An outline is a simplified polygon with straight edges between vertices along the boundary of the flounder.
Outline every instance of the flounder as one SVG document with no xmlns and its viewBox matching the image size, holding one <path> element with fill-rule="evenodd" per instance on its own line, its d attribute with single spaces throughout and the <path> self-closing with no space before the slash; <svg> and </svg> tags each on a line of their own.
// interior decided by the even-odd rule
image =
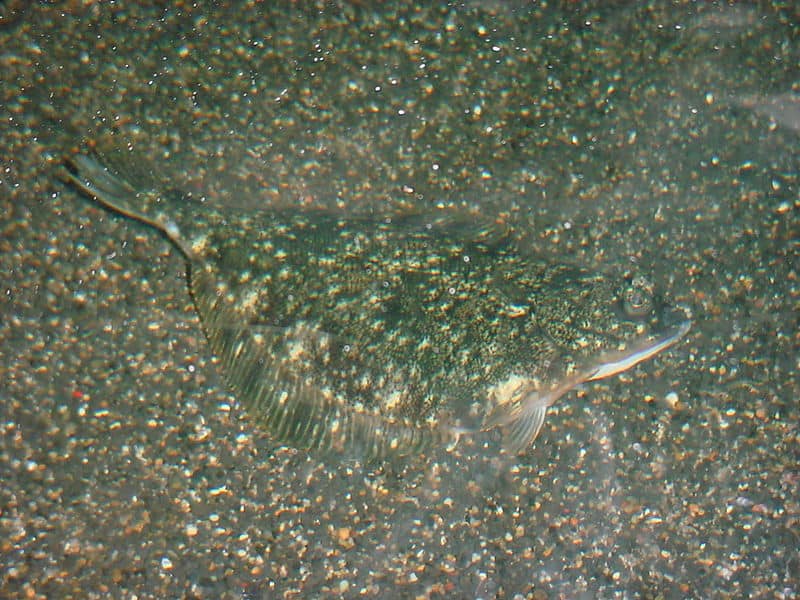
<svg viewBox="0 0 800 600">
<path fill-rule="evenodd" d="M 219 358 L 222 374 L 241 406 L 280 443 L 323 453 L 335 452 L 370 460 L 409 455 L 456 442 L 461 436 L 496 430 L 509 453 L 525 450 L 538 436 L 548 407 L 578 384 L 619 373 L 677 343 L 691 327 L 685 315 L 667 308 L 644 278 L 628 276 L 617 278 L 521 252 L 510 231 L 494 221 L 454 219 L 447 215 L 389 215 L 379 218 L 345 217 L 319 211 L 272 210 L 248 214 L 223 213 L 189 196 L 167 190 L 141 188 L 89 155 L 68 158 L 65 178 L 109 209 L 162 230 L 186 258 L 191 293 L 211 349 Z"/>
</svg>

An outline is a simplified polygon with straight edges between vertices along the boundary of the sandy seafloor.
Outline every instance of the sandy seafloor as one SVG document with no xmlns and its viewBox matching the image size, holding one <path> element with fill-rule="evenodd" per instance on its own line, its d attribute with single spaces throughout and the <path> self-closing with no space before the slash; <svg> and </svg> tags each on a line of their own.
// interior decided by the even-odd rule
<svg viewBox="0 0 800 600">
<path fill-rule="evenodd" d="M 800 205 L 800 15 L 791 4 L 574 3 L 472 2 L 432 8 L 298 3 L 226 3 L 44 2 L 0 2 L 0 482 L 0 598 L 797 598 L 800 594 L 800 470 L 798 216 Z M 513 460 L 467 445 L 394 470 L 319 460 L 275 444 L 251 424 L 221 383 L 187 293 L 182 259 L 165 238 L 141 224 L 109 214 L 57 179 L 63 155 L 93 145 L 131 149 L 132 169 L 156 168 L 170 184 L 239 210 L 294 204 L 358 212 L 400 205 L 423 211 L 449 204 L 504 215 L 538 251 L 601 271 L 635 263 L 693 316 L 694 328 L 682 344 L 620 376 L 586 385 L 561 400 L 529 454 Z"/>
</svg>

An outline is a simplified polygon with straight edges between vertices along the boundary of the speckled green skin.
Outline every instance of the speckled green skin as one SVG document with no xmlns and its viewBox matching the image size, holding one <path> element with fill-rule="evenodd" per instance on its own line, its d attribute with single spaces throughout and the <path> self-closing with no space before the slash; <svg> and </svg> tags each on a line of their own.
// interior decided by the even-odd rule
<svg viewBox="0 0 800 600">
<path fill-rule="evenodd" d="M 76 158 L 69 178 L 110 208 L 163 229 L 188 258 L 191 289 L 211 347 L 220 358 L 223 374 L 242 405 L 279 441 L 305 448 L 374 457 L 419 452 L 433 444 L 451 442 L 459 431 L 475 431 L 495 404 L 511 400 L 498 392 L 504 382 L 518 376 L 552 385 L 598 354 L 640 337 L 659 324 L 657 305 L 647 284 L 587 271 L 520 252 L 510 231 L 486 218 L 445 214 L 350 219 L 320 212 L 223 213 L 189 197 L 156 191 L 140 192 L 87 157 Z"/>
</svg>

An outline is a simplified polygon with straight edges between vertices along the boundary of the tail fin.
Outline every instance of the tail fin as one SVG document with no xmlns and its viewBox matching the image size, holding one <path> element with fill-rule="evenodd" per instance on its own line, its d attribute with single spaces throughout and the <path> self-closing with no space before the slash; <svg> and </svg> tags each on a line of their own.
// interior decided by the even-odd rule
<svg viewBox="0 0 800 600">
<path fill-rule="evenodd" d="M 81 190 L 110 210 L 152 226 L 165 233 L 168 237 L 189 260 L 193 257 L 190 247 L 170 212 L 178 212 L 182 207 L 174 202 L 169 197 L 152 190 L 140 190 L 118 173 L 111 170 L 94 157 L 88 155 L 78 154 L 66 160 L 65 167 L 61 172 L 61 177 Z"/>
<path fill-rule="evenodd" d="M 110 171 L 96 159 L 90 156 L 78 154 L 67 159 L 64 168 L 61 173 L 63 179 L 72 184 L 111 210 L 160 228 L 160 224 L 154 221 L 148 210 L 146 203 L 142 206 L 143 195 L 122 177 Z"/>
</svg>

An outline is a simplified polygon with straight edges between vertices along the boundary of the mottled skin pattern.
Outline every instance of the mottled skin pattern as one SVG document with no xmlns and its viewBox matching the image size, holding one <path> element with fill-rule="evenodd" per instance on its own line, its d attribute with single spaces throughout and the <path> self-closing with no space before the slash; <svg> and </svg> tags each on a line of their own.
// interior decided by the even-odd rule
<svg viewBox="0 0 800 600">
<path fill-rule="evenodd" d="M 522 378 L 546 386 L 561 380 L 602 352 L 615 349 L 659 326 L 658 308 L 649 285 L 641 279 L 614 278 L 520 252 L 511 233 L 500 224 L 483 218 L 444 214 L 347 219 L 323 212 L 224 214 L 190 197 L 155 191 L 138 192 L 132 184 L 104 170 L 93 158 L 77 157 L 68 178 L 109 207 L 164 230 L 188 259 L 192 292 L 212 349 L 220 357 L 223 373 L 242 404 L 280 441 L 306 448 L 343 451 L 372 457 L 415 452 L 437 442 L 452 441 L 456 431 L 476 431 L 495 405 L 515 400 L 506 382 Z"/>
<path fill-rule="evenodd" d="M 303 355 L 296 355 L 295 367 L 348 403 L 376 409 L 382 414 L 426 418 L 435 410 L 451 412 L 450 419 L 462 419 L 470 403 L 488 404 L 487 388 L 511 375 L 545 376 L 548 369 L 567 368 L 626 337 L 640 334 L 641 321 L 626 318 L 618 292 L 626 282 L 518 253 L 509 234 L 496 225 L 465 232 L 445 217 L 435 220 L 416 217 L 373 220 L 345 220 L 325 214 L 265 214 L 255 224 L 249 216 L 243 224 L 227 215 L 225 223 L 205 223 L 197 237 L 189 236 L 190 244 L 213 272 L 219 291 L 228 292 L 242 323 L 268 330 L 276 329 L 303 343 Z"/>
</svg>

